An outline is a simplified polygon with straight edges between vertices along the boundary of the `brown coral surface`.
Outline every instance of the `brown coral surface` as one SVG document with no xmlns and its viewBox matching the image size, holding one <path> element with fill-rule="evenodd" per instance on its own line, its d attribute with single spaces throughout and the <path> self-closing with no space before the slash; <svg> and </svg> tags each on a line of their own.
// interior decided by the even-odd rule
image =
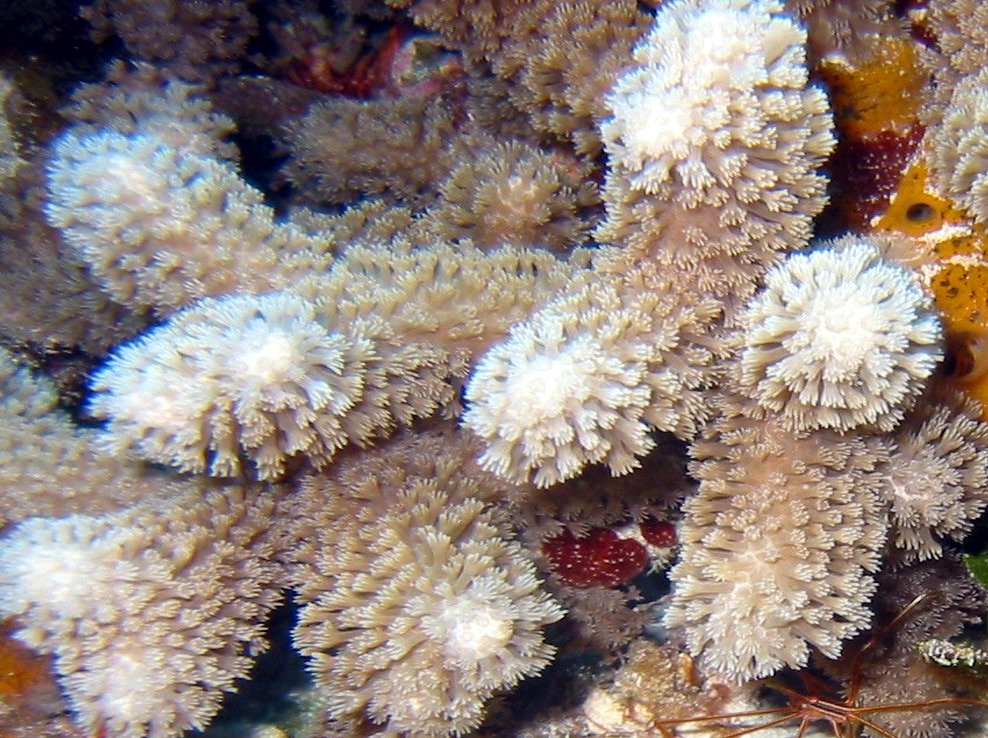
<svg viewBox="0 0 988 738">
<path fill-rule="evenodd" d="M 115 738 L 177 738 L 190 729 L 225 736 L 549 736 L 677 730 L 670 722 L 763 700 L 757 680 L 823 676 L 871 704 L 955 698 L 914 648 L 934 637 L 941 653 L 980 647 L 952 642 L 985 608 L 958 555 L 980 552 L 988 503 L 988 237 L 984 3 L 821 0 L 274 0 L 46 0 L 0 6 L 0 661 L 14 676 L 0 684 L 0 734 Z M 879 621 L 933 587 L 944 595 L 874 652 L 867 669 L 843 667 Z M 935 716 L 885 715 L 890 733 L 949 738 L 979 731 L 955 701 Z M 973 675 L 965 695 L 984 697 L 982 676 Z"/>
</svg>

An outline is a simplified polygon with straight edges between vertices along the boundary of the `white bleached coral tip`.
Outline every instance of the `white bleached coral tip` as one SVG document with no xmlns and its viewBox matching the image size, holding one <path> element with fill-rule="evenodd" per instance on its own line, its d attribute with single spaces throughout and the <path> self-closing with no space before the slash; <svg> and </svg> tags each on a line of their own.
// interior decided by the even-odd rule
<svg viewBox="0 0 988 738">
<path fill-rule="evenodd" d="M 791 428 L 806 429 L 827 427 L 846 430 L 869 424 L 886 431 L 896 426 L 942 357 L 942 331 L 930 297 L 907 270 L 884 260 L 876 246 L 865 240 L 850 237 L 808 253 L 794 255 L 767 275 L 765 290 L 752 301 L 746 313 L 745 346 L 742 357 L 742 386 L 763 408 L 780 413 Z"/>
<path fill-rule="evenodd" d="M 605 462 L 616 475 L 629 471 L 653 445 L 641 416 L 650 401 L 650 391 L 645 381 L 647 367 L 643 355 L 614 328 L 621 320 L 585 303 L 577 296 L 554 309 L 548 308 L 514 329 L 509 339 L 490 350 L 478 363 L 465 393 L 470 406 L 463 423 L 489 443 L 480 461 L 486 469 L 517 483 L 532 478 L 538 486 L 548 486 L 578 474 L 587 463 Z"/>
<path fill-rule="evenodd" d="M 92 410 L 96 416 L 109 418 L 107 444 L 116 451 L 132 446 L 144 457 L 188 471 L 227 476 L 240 474 L 242 458 L 253 460 L 262 479 L 280 476 L 289 457 L 300 452 L 320 466 L 349 440 L 342 419 L 363 395 L 364 361 L 370 350 L 369 341 L 328 331 L 318 321 L 314 305 L 287 292 L 257 296 L 245 295 L 203 300 L 139 340 L 120 349 L 94 377 Z"/>
<path fill-rule="evenodd" d="M 802 45 L 806 35 L 793 20 L 778 13 L 782 4 L 774 0 L 716 0 L 702 4 L 695 2 L 670 3 L 661 10 L 651 31 L 633 51 L 638 65 L 619 79 L 606 102 L 614 115 L 602 124 L 601 131 L 611 162 L 628 172 L 631 186 L 654 194 L 671 179 L 701 191 L 729 183 L 771 188 L 779 177 L 778 162 L 758 161 L 751 152 L 774 144 L 779 132 L 765 121 L 789 122 L 817 105 L 803 96 L 806 79 Z"/>
</svg>

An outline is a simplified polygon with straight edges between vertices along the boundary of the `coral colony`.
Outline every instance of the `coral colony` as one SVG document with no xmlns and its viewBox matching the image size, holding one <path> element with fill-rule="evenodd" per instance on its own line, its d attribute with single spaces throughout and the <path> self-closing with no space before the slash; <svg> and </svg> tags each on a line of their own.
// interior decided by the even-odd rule
<svg viewBox="0 0 988 738">
<path fill-rule="evenodd" d="M 969 627 L 985 619 L 985 594 L 960 559 L 984 550 L 988 463 L 988 4 L 970 0 L 469 0 L 214 0 L 101 0 L 0 9 L 0 26 L 23 29 L 0 65 L 0 727 L 3 736 L 173 738 L 195 728 L 217 736 L 543 736 L 720 734 L 708 717 L 766 708 L 765 685 L 830 683 L 871 735 L 929 738 L 983 734 L 983 714 L 961 704 L 988 696 L 978 659 L 944 655 L 984 653 Z M 305 665 L 265 711 L 237 716 L 230 694 L 257 687 L 260 654 L 270 649 Z M 58 62 L 45 40 L 77 55 Z M 758 725 L 723 717 L 744 734 Z"/>
</svg>

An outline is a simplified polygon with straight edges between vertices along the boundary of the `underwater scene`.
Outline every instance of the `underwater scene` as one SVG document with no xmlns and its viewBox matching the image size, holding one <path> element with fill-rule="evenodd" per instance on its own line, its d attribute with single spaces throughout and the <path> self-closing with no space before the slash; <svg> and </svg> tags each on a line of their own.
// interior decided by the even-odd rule
<svg viewBox="0 0 988 738">
<path fill-rule="evenodd" d="M 988 732 L 988 0 L 0 0 L 0 738 L 740 738 L 956 738 Z"/>
</svg>

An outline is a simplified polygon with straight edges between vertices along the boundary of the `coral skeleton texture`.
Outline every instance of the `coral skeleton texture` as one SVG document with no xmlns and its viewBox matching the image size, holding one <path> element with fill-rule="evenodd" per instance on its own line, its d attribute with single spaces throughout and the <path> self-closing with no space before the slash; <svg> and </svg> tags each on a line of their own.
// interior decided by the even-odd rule
<svg viewBox="0 0 988 738">
<path fill-rule="evenodd" d="M 0 416 L 0 637 L 47 667 L 58 694 L 35 706 L 0 672 L 0 736 L 175 738 L 195 729 L 209 736 L 446 736 L 671 735 L 659 720 L 701 718 L 731 702 L 759 707 L 754 682 L 773 675 L 859 684 L 871 704 L 948 699 L 956 693 L 915 650 L 920 640 L 953 638 L 985 614 L 984 594 L 958 562 L 984 541 L 988 479 L 988 301 L 988 107 L 983 3 L 820 0 L 276 0 L 89 0 L 0 9 Z M 972 734 L 959 703 L 943 711 L 892 711 L 887 730 L 928 737 Z M 857 663 L 862 643 L 925 590 L 941 593 L 874 648 L 875 666 Z M 249 685 L 264 709 L 228 697 Z M 298 674 L 269 679 L 272 661 Z"/>
</svg>

